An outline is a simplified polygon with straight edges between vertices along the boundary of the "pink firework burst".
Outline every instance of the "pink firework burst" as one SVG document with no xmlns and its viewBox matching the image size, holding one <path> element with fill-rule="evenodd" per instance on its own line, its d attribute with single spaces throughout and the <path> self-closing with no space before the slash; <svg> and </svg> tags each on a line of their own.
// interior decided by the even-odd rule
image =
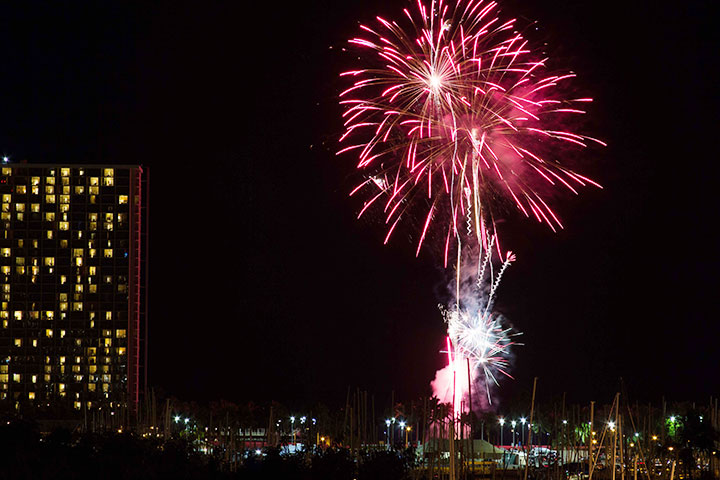
<svg viewBox="0 0 720 480">
<path fill-rule="evenodd" d="M 562 93 L 574 74 L 550 74 L 544 69 L 547 59 L 537 55 L 514 26 L 515 20 L 501 20 L 497 14 L 497 3 L 479 0 L 435 1 L 425 3 L 420 0 L 410 9 L 405 9 L 402 23 L 378 18 L 375 26 L 360 25 L 364 35 L 349 41 L 366 54 L 367 67 L 341 73 L 353 83 L 339 95 L 346 127 L 338 154 L 354 154 L 367 178 L 350 193 L 363 192 L 369 195 L 360 216 L 372 206 L 382 209 L 387 227 L 386 243 L 402 218 L 419 211 L 423 222 L 417 246 L 418 255 L 429 228 L 436 228 L 445 238 L 445 265 L 450 247 L 467 239 L 485 246 L 486 238 L 495 234 L 494 210 L 499 201 L 511 201 L 521 213 L 553 228 L 563 228 L 557 214 L 551 209 L 543 184 L 576 192 L 579 187 L 599 184 L 563 166 L 556 157 L 560 146 L 586 147 L 590 141 L 604 146 L 603 142 L 560 126 L 573 124 L 572 117 L 585 113 L 582 107 L 591 98 L 564 98 Z"/>
</svg>

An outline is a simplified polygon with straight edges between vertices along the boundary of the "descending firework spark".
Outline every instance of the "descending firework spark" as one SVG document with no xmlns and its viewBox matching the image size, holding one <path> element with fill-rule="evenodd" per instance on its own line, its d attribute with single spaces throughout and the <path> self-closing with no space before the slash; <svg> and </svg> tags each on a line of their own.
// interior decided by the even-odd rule
<svg viewBox="0 0 720 480">
<path fill-rule="evenodd" d="M 366 188 L 370 193 L 360 215 L 375 203 L 382 206 L 388 230 L 385 243 L 412 205 L 425 207 L 417 249 L 418 255 L 430 225 L 437 225 L 445 239 L 445 265 L 450 247 L 467 235 L 481 242 L 496 231 L 492 206 L 503 198 L 511 201 L 522 213 L 554 229 L 563 227 L 538 185 L 562 186 L 577 194 L 577 187 L 597 183 L 562 166 L 556 157 L 561 144 L 584 147 L 591 141 L 604 145 L 602 141 L 562 128 L 568 117 L 585 113 L 581 106 L 592 98 L 564 98 L 561 91 L 574 74 L 544 74 L 547 59 L 536 55 L 516 28 L 513 20 L 503 21 L 497 15 L 497 3 L 480 0 L 419 0 L 412 9 L 404 9 L 406 30 L 400 23 L 377 17 L 377 26 L 361 26 L 365 36 L 351 39 L 350 43 L 370 53 L 371 66 L 341 73 L 354 81 L 340 96 L 346 129 L 341 138 L 342 148 L 338 153 L 353 152 L 359 159 L 358 167 L 367 173 L 368 179 L 356 187 L 350 195 Z M 463 222 L 470 226 L 464 233 Z"/>
</svg>

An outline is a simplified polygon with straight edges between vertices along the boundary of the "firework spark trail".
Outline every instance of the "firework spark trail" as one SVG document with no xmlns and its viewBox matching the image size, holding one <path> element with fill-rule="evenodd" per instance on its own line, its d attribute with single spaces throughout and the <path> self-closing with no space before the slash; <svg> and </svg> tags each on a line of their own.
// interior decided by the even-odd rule
<svg viewBox="0 0 720 480">
<path fill-rule="evenodd" d="M 454 405 L 455 413 L 459 415 L 462 401 L 468 393 L 469 386 L 462 374 L 464 362 L 469 362 L 473 384 L 483 384 L 488 404 L 492 404 L 491 387 L 499 384 L 499 376 L 513 377 L 509 374 L 511 347 L 521 344 L 514 341 L 514 336 L 521 335 L 504 325 L 504 318 L 492 311 L 497 288 L 505 271 L 515 259 L 515 255 L 509 252 L 504 256 L 504 260 L 496 274 L 492 270 L 494 237 L 486 241 L 489 248 L 484 251 L 480 250 L 478 257 L 477 276 L 472 282 L 464 281 L 459 271 L 456 278 L 455 292 L 456 298 L 452 308 L 448 310 L 440 306 L 443 317 L 448 326 L 447 346 L 448 364 L 443 375 L 439 372 L 433 385 L 436 395 Z M 455 379 L 459 378 L 464 381 L 451 387 L 450 378 Z M 460 259 L 457 266 L 459 270 L 462 266 Z M 475 291 L 467 291 L 470 287 Z"/>
<path fill-rule="evenodd" d="M 375 26 L 360 25 L 364 36 L 351 39 L 350 44 L 369 53 L 369 66 L 340 74 L 353 82 L 340 96 L 346 130 L 341 138 L 342 148 L 338 153 L 356 154 L 359 167 L 371 178 L 352 191 L 370 190 L 361 215 L 373 204 L 381 206 L 388 226 L 387 241 L 401 218 L 418 207 L 424 220 L 417 247 L 418 255 L 430 228 L 437 228 L 445 238 L 445 266 L 450 248 L 459 245 L 462 237 L 469 237 L 486 248 L 487 233 L 496 236 L 494 208 L 500 199 L 508 199 L 527 217 L 531 217 L 555 230 L 563 227 L 539 185 L 565 188 L 576 194 L 579 186 L 599 184 L 560 165 L 556 153 L 561 145 L 585 147 L 589 141 L 604 145 L 602 141 L 561 128 L 568 117 L 585 113 L 582 107 L 592 98 L 564 98 L 562 92 L 574 75 L 545 73 L 546 58 L 536 55 L 523 36 L 515 31 L 515 20 L 503 21 L 497 15 L 498 3 L 481 0 L 418 0 L 411 9 L 403 9 L 405 28 L 398 22 L 377 17 Z M 465 216 L 469 233 L 460 227 Z"/>
</svg>

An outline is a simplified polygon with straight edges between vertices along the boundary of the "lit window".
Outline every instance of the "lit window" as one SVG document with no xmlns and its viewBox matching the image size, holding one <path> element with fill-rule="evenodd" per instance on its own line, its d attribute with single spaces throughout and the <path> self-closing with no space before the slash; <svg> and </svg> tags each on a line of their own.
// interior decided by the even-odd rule
<svg viewBox="0 0 720 480">
<path fill-rule="evenodd" d="M 90 266 L 89 269 L 89 275 L 96 275 L 96 267 L 94 266 Z"/>
<path fill-rule="evenodd" d="M 54 192 L 54 186 L 52 185 L 46 185 L 45 189 L 45 193 L 48 194 L 53 194 Z"/>
<path fill-rule="evenodd" d="M 60 392 L 64 392 L 65 390 L 65 384 L 61 383 L 59 385 L 58 383 L 59 390 Z"/>
<path fill-rule="evenodd" d="M 9 194 L 4 194 L 3 193 L 2 198 L 3 203 L 10 203 L 11 201 L 11 195 Z"/>
<path fill-rule="evenodd" d="M 16 203 L 15 210 L 18 212 L 24 212 L 25 210 L 25 204 L 23 203 Z"/>
<path fill-rule="evenodd" d="M 28 399 L 30 400 L 34 400 L 35 398 L 35 393 L 33 392 L 28 392 Z"/>
<path fill-rule="evenodd" d="M 79 195 L 84 193 L 84 186 L 75 186 L 75 194 L 77 194 Z"/>
<path fill-rule="evenodd" d="M 59 229 L 65 231 L 69 229 L 69 222 L 59 222 Z"/>
<path fill-rule="evenodd" d="M 21 275 L 25 274 L 25 267 L 23 266 L 17 266 L 16 269 L 16 273 L 20 275 Z"/>
<path fill-rule="evenodd" d="M 103 186 L 113 186 L 114 182 L 114 178 L 112 177 L 104 177 L 103 180 Z"/>
<path fill-rule="evenodd" d="M 10 257 L 11 255 L 11 249 L 9 248 L 2 248 L 1 252 L 0 254 L 4 257 Z"/>
<path fill-rule="evenodd" d="M 112 258 L 113 256 L 113 250 L 111 249 L 104 249 L 104 257 L 107 258 Z"/>
<path fill-rule="evenodd" d="M 31 378 L 31 382 L 33 383 L 37 383 L 37 375 L 32 375 Z"/>
<path fill-rule="evenodd" d="M 99 184 L 99 178 L 97 177 L 90 177 L 90 185 L 93 186 L 98 186 Z"/>
<path fill-rule="evenodd" d="M 117 350 L 117 354 L 120 355 L 125 355 L 126 351 L 126 348 L 122 347 L 118 347 Z"/>
<path fill-rule="evenodd" d="M 40 211 L 40 204 L 38 203 L 35 203 L 31 204 L 31 211 L 34 213 L 39 213 Z"/>
<path fill-rule="evenodd" d="M 21 374 L 15 373 L 13 375 L 13 381 L 16 382 L 20 382 L 22 377 L 21 378 Z"/>
<path fill-rule="evenodd" d="M 45 311 L 45 318 L 48 320 L 52 320 L 54 317 L 54 311 Z"/>
<path fill-rule="evenodd" d="M 60 203 L 65 204 L 69 204 L 70 202 L 70 196 L 68 195 L 60 195 Z"/>
<path fill-rule="evenodd" d="M 103 277 L 106 284 L 108 284 L 112 283 L 112 277 L 111 275 L 107 275 Z"/>
<path fill-rule="evenodd" d="M 70 169 L 68 168 L 61 168 L 61 176 L 66 177 L 70 175 Z"/>
<path fill-rule="evenodd" d="M 32 345 L 33 347 L 37 347 L 38 345 L 38 341 L 37 339 L 33 339 L 32 341 Z"/>
<path fill-rule="evenodd" d="M 15 320 L 22 320 L 23 318 L 23 312 L 21 311 L 14 311 L 14 316 Z"/>
<path fill-rule="evenodd" d="M 106 311 L 106 315 L 105 316 L 106 320 L 112 320 L 112 311 Z"/>
<path fill-rule="evenodd" d="M 38 176 L 34 176 L 32 177 L 31 178 L 31 185 L 39 185 L 40 183 L 40 177 Z"/>
<path fill-rule="evenodd" d="M 93 392 L 97 391 L 96 390 L 96 384 L 92 383 L 88 383 L 88 391 Z M 88 408 L 90 408 L 91 404 L 91 402 L 88 402 Z"/>
<path fill-rule="evenodd" d="M 53 337 L 53 330 L 51 329 L 46 329 L 46 333 L 45 331 L 46 337 L 51 338 Z"/>
<path fill-rule="evenodd" d="M 44 257 L 44 265 L 47 266 L 54 266 L 55 264 L 55 258 L 53 257 Z"/>
<path fill-rule="evenodd" d="M 75 401 L 73 405 L 76 410 L 80 410 L 82 406 L 82 403 L 79 401 Z"/>
<path fill-rule="evenodd" d="M 11 175 L 12 173 L 12 172 L 11 168 L 7 167 L 3 167 L 5 168 L 2 168 L 2 175 Z"/>
<path fill-rule="evenodd" d="M 81 302 L 74 302 L 73 306 L 73 310 L 76 311 L 83 311 L 83 303 Z"/>
<path fill-rule="evenodd" d="M 55 213 L 53 212 L 46 212 L 45 215 L 45 220 L 51 222 L 55 220 Z"/>
<path fill-rule="evenodd" d="M 22 339 L 20 338 L 15 338 L 14 341 L 14 345 L 17 347 L 22 347 Z"/>
<path fill-rule="evenodd" d="M 0 374 L 0 382 L 3 383 L 8 383 L 9 379 L 9 374 L 3 373 L 5 374 Z"/>
<path fill-rule="evenodd" d="M 20 194 L 26 194 L 26 186 L 24 185 L 20 185 L 16 187 L 17 189 L 17 193 Z"/>
<path fill-rule="evenodd" d="M 61 356 L 60 358 L 59 356 L 59 361 L 60 365 L 64 365 L 66 361 L 66 357 L 65 356 Z"/>
<path fill-rule="evenodd" d="M 91 294 L 97 293 L 97 285 L 93 284 L 89 285 L 89 293 L 93 293 Z"/>
<path fill-rule="evenodd" d="M 118 198 L 118 203 L 121 204 L 127 204 L 128 202 L 128 196 L 126 195 L 119 195 Z"/>
<path fill-rule="evenodd" d="M 112 345 L 112 339 L 108 338 L 104 339 L 104 346 L 107 347 L 111 347 Z"/>
<path fill-rule="evenodd" d="M 61 312 L 67 311 L 68 307 L 68 303 L 66 302 L 62 302 L 59 304 L 59 308 Z"/>
<path fill-rule="evenodd" d="M 116 332 L 116 338 L 126 338 L 127 331 L 125 330 L 127 329 L 117 329 Z"/>
<path fill-rule="evenodd" d="M 55 195 L 46 195 L 45 199 L 46 203 L 55 203 Z"/>
<path fill-rule="evenodd" d="M 59 300 L 62 301 L 67 301 L 67 293 L 60 293 L 59 296 Z"/>
<path fill-rule="evenodd" d="M 68 212 L 69 210 L 70 205 L 68 204 L 61 204 L 60 207 L 60 211 L 63 212 Z"/>
<path fill-rule="evenodd" d="M 82 266 L 83 264 L 83 258 L 81 257 L 77 257 L 75 260 L 76 266 Z"/>
<path fill-rule="evenodd" d="M 39 195 L 40 193 L 40 187 L 38 186 L 32 186 L 31 188 L 33 196 L 34 195 Z"/>
<path fill-rule="evenodd" d="M 103 171 L 103 175 L 106 177 L 110 177 L 114 175 L 114 169 L 112 168 L 105 168 Z"/>
<path fill-rule="evenodd" d="M 52 230 L 48 230 L 47 233 L 47 239 L 53 239 L 53 232 Z"/>
</svg>

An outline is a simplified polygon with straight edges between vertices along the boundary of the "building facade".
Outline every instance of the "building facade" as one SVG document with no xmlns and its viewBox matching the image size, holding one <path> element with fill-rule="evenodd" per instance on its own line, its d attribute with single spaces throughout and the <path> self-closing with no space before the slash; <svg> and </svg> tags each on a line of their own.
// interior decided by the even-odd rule
<svg viewBox="0 0 720 480">
<path fill-rule="evenodd" d="M 141 166 L 52 165 L 4 164 L 0 173 L 0 200 L 2 232 L 0 244 L 0 402 L 41 405 L 66 404 L 78 409 L 108 406 L 136 408 L 144 379 L 145 324 L 146 239 L 144 195 L 147 189 L 146 176 Z"/>
</svg>

